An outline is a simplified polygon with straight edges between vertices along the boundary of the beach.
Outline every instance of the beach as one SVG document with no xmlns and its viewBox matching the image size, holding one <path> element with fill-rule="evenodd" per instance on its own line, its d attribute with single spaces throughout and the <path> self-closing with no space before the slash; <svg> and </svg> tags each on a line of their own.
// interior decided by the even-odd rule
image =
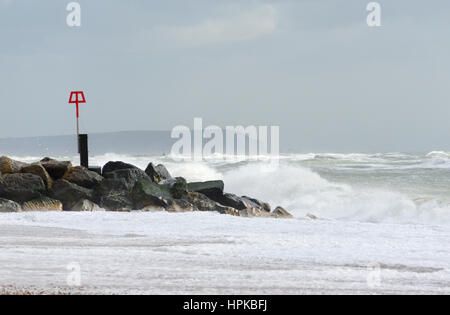
<svg viewBox="0 0 450 315">
<path fill-rule="evenodd" d="M 450 294 L 450 250 L 448 246 L 450 239 L 450 229 L 446 227 L 409 225 L 358 223 L 354 222 L 318 221 L 307 219 L 282 220 L 255 218 L 246 219 L 211 213 L 168 214 L 163 212 L 151 213 L 99 213 L 25 213 L 0 215 L 0 245 L 2 253 L 0 260 L 0 286 L 3 290 L 53 294 L 352 294 Z M 80 266 L 80 286 L 69 286 L 71 271 L 73 266 Z"/>
<path fill-rule="evenodd" d="M 450 294 L 450 220 L 448 186 L 450 163 L 449 153 L 432 152 L 427 154 L 302 154 L 282 155 L 278 165 L 264 161 L 225 161 L 219 157 L 206 162 L 176 161 L 166 156 L 132 156 L 109 154 L 91 157 L 92 165 L 102 165 L 111 160 L 121 160 L 143 168 L 150 162 L 164 163 L 174 176 L 184 176 L 188 181 L 224 180 L 226 190 L 267 200 L 274 207 L 282 205 L 294 215 L 294 219 L 249 218 L 235 217 L 212 212 L 169 213 L 164 211 L 150 212 L 133 211 L 129 212 L 40 212 L 0 213 L 0 289 L 2 293 L 21 294 L 306 294 Z M 25 162 L 34 162 L 37 157 L 13 157 Z M 76 157 L 59 157 L 68 159 L 76 163 Z"/>
</svg>

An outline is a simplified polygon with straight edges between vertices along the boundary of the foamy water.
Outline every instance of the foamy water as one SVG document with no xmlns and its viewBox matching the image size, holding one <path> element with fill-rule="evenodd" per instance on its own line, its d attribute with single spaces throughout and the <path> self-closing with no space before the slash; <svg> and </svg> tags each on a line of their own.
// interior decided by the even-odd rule
<svg viewBox="0 0 450 315">
<path fill-rule="evenodd" d="M 226 191 L 242 195 L 247 195 L 269 201 L 273 207 L 281 205 L 298 217 L 311 213 L 324 219 L 378 223 L 426 224 L 433 225 L 450 225 L 450 152 L 435 151 L 427 154 L 404 154 L 400 153 L 380 154 L 314 154 L 316 153 L 281 155 L 279 165 L 265 161 L 248 161 L 244 160 L 226 161 L 220 156 L 209 157 L 208 161 L 196 162 L 187 159 L 179 161 L 167 156 L 134 156 L 107 154 L 91 158 L 91 165 L 103 165 L 109 161 L 121 160 L 145 169 L 149 162 L 164 164 L 174 176 L 183 176 L 189 181 L 200 181 L 220 179 L 224 180 Z M 27 162 L 39 160 L 35 157 L 14 157 Z M 78 164 L 77 157 L 58 157 L 69 159 Z"/>
<path fill-rule="evenodd" d="M 42 212 L 0 214 L 0 291 L 3 285 L 49 292 L 62 288 L 74 293 L 224 294 L 383 293 L 421 294 L 450 292 L 450 209 L 448 197 L 450 174 L 450 154 L 443 152 L 424 154 L 295 154 L 282 156 L 279 165 L 261 161 L 243 161 L 225 162 L 217 156 L 207 162 L 175 161 L 165 156 L 128 156 L 109 154 L 93 157 L 91 164 L 102 165 L 109 161 L 121 160 L 145 168 L 149 162 L 164 163 L 174 176 L 182 176 L 191 181 L 223 179 L 229 192 L 256 197 L 269 202 L 274 206 L 282 205 L 296 216 L 293 220 L 239 218 L 207 212 L 172 214 L 164 212 L 150 213 L 137 212 L 127 213 L 103 212 L 94 213 Z M 82 272 L 82 284 L 79 288 L 67 287 L 68 265 L 78 263 Z M 39 159 L 34 157 L 15 157 L 28 163 Z M 322 219 L 315 221 L 304 217 L 309 212 Z M 379 283 L 371 283 L 373 275 L 379 275 Z M 77 164 L 76 157 L 65 157 Z"/>
<path fill-rule="evenodd" d="M 199 212 L 174 214 L 163 212 L 149 213 L 139 212 L 125 213 L 107 212 L 79 213 L 34 212 L 0 214 L 0 286 L 12 286 L 19 289 L 49 292 L 60 291 L 74 293 L 105 294 L 309 294 L 314 293 L 343 294 L 450 294 L 450 269 L 449 228 L 417 225 L 328 221 L 315 221 L 302 218 L 291 220 L 234 217 L 211 212 Z M 71 273 L 67 268 L 74 265 L 80 266 L 80 287 L 71 286 L 67 281 Z"/>
</svg>

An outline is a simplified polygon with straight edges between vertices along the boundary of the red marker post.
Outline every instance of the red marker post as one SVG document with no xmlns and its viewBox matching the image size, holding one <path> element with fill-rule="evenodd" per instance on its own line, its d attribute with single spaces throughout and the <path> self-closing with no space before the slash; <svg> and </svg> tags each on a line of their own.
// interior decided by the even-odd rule
<svg viewBox="0 0 450 315">
<path fill-rule="evenodd" d="M 76 104 L 76 109 L 77 129 L 78 151 L 80 155 L 80 165 L 84 167 L 89 168 L 88 152 L 88 134 L 80 134 L 79 119 L 79 104 L 87 103 L 83 91 L 72 91 L 69 100 L 69 104 Z"/>
<path fill-rule="evenodd" d="M 76 109 L 77 129 L 77 137 L 78 139 L 80 134 L 79 121 L 79 104 L 87 103 L 86 102 L 85 97 L 83 91 L 72 91 L 70 95 L 69 102 L 69 104 L 76 104 Z"/>
</svg>

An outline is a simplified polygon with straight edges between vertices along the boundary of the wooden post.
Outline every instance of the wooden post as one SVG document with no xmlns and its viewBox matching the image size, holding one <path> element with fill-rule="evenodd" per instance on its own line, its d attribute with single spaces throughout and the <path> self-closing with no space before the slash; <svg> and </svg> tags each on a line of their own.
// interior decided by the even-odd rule
<svg viewBox="0 0 450 315">
<path fill-rule="evenodd" d="M 78 137 L 79 148 L 80 158 L 80 165 L 86 168 L 89 168 L 89 161 L 88 142 L 88 135 L 86 134 L 80 134 Z"/>
</svg>

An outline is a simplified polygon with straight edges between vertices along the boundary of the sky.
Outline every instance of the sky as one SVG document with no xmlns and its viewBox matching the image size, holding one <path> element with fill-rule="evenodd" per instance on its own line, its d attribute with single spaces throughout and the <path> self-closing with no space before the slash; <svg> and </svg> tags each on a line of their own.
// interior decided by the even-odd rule
<svg viewBox="0 0 450 315">
<path fill-rule="evenodd" d="M 450 150 L 450 39 L 450 1 L 381 0 L 381 27 L 369 27 L 366 21 L 368 0 L 168 0 L 164 1 L 142 0 L 81 0 L 81 27 L 70 28 L 66 23 L 68 0 L 0 0 L 0 138 L 74 134 L 76 125 L 74 105 L 67 104 L 71 90 L 84 90 L 88 103 L 81 105 L 81 131 L 91 133 L 130 130 L 170 130 L 179 124 L 193 127 L 193 117 L 202 117 L 206 126 L 279 125 L 283 146 L 298 151 L 362 151 L 381 152 Z"/>
</svg>

